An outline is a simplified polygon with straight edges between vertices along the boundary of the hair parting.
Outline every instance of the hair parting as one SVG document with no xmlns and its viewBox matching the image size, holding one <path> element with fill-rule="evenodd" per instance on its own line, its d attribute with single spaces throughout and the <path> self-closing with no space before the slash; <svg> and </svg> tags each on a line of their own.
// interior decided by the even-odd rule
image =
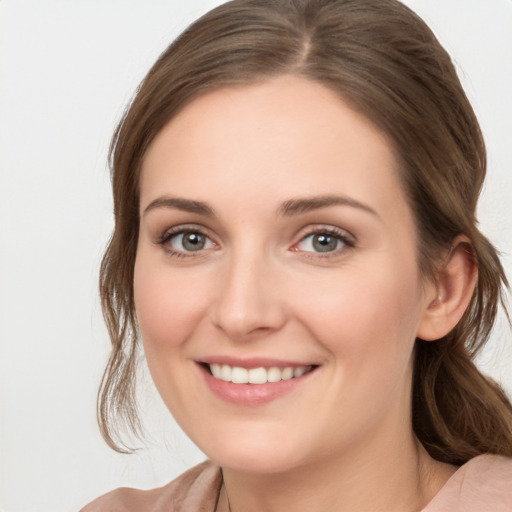
<svg viewBox="0 0 512 512">
<path fill-rule="evenodd" d="M 456 237 L 464 234 L 478 271 L 477 284 L 469 307 L 456 328 L 442 339 L 432 342 L 417 340 L 413 384 L 413 427 L 418 438 L 433 458 L 458 465 L 479 454 L 492 453 L 512 456 L 512 405 L 501 388 L 476 368 L 474 359 L 489 338 L 508 283 L 496 250 L 477 228 L 475 210 L 486 172 L 486 150 L 477 119 L 460 83 L 450 57 L 423 21 L 397 0 L 233 0 L 214 9 L 192 24 L 159 58 L 141 84 L 112 139 L 110 157 L 114 202 L 115 228 L 101 264 L 100 287 L 103 311 L 113 346 L 99 394 L 98 418 L 105 441 L 116 450 L 127 451 L 114 425 L 119 419 L 138 435 L 142 432 L 135 401 L 135 378 L 139 345 L 133 295 L 133 278 L 139 226 L 139 177 L 145 152 L 161 129 L 186 105 L 199 95 L 224 87 L 256 83 L 277 75 L 294 74 L 323 84 L 378 126 L 388 136 L 400 163 L 400 177 L 416 220 L 418 239 L 418 261 L 423 275 L 434 277 L 440 255 L 447 251 Z"/>
</svg>

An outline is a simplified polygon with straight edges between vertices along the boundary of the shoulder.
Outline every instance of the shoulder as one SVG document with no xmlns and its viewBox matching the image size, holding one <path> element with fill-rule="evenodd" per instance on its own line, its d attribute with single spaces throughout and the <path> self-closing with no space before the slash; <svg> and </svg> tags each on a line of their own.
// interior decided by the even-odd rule
<svg viewBox="0 0 512 512">
<path fill-rule="evenodd" d="M 495 455 L 481 455 L 472 459 L 458 469 L 428 506 L 422 512 L 480 512 L 484 510 L 491 510 L 495 512 L 504 512 L 512 510 L 512 458 Z"/>
<path fill-rule="evenodd" d="M 193 512 L 214 512 L 222 480 L 220 468 L 209 460 L 190 469 L 168 484 L 160 488 L 149 490 L 141 490 L 129 488 L 120 488 L 110 492 L 98 498 L 83 508 L 80 512 L 158 512 L 172 510 L 178 512 L 182 511 Z"/>
</svg>

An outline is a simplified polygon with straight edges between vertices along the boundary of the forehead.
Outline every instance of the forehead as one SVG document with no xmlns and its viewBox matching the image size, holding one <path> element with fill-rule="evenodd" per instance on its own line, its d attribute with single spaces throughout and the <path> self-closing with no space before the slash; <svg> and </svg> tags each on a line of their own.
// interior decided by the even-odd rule
<svg viewBox="0 0 512 512">
<path fill-rule="evenodd" d="M 376 208 L 383 209 L 395 205 L 397 197 L 402 195 L 393 148 L 385 135 L 369 120 L 354 110 L 332 91 L 313 81 L 293 76 L 282 76 L 265 82 L 246 86 L 223 88 L 196 98 L 165 126 L 152 143 L 143 162 L 141 180 L 141 208 L 162 193 L 183 195 L 192 199 L 209 200 L 214 192 L 220 201 L 243 201 L 253 198 L 263 198 L 266 203 L 303 195 L 342 193 L 362 202 L 371 200 Z"/>
</svg>

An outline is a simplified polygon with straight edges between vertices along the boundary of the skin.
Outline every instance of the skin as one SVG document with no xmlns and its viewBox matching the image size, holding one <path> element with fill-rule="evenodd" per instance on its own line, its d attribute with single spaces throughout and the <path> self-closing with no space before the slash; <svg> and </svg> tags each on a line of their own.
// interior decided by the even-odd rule
<svg viewBox="0 0 512 512">
<path fill-rule="evenodd" d="M 421 510 L 455 470 L 430 458 L 413 436 L 410 405 L 413 349 L 416 336 L 435 337 L 453 323 L 435 316 L 443 289 L 419 275 L 414 219 L 399 180 L 395 157 L 387 136 L 322 85 L 294 76 L 283 76 L 259 84 L 210 92 L 192 101 L 155 138 L 144 159 L 140 187 L 141 220 L 134 281 L 136 311 L 150 372 L 165 403 L 189 437 L 223 469 L 225 486 L 220 499 L 235 511 Z M 209 390 L 197 361 L 213 356 L 277 358 L 317 365 L 315 371 L 290 393 L 256 407 L 228 403 Z M 283 213 L 283 204 L 290 200 L 328 196 L 342 197 L 346 203 Z M 205 249 L 188 252 L 178 235 L 159 243 L 171 229 L 205 233 Z M 319 254 L 312 243 L 312 230 L 336 231 L 341 237 L 334 250 Z M 169 197 L 204 202 L 212 211 L 184 211 L 181 204 L 165 202 Z M 439 281 L 447 281 L 448 298 L 453 295 L 450 274 Z"/>
</svg>

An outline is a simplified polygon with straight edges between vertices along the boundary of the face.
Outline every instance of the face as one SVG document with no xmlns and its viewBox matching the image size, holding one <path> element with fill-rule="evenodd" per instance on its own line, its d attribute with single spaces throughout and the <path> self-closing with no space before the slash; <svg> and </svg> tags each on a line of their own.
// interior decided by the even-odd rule
<svg viewBox="0 0 512 512">
<path fill-rule="evenodd" d="M 381 132 L 322 85 L 287 75 L 264 83 L 210 92 L 189 104 L 157 136 L 144 159 L 140 186 L 141 219 L 134 282 L 136 312 L 149 368 L 163 400 L 187 434 L 208 456 L 225 468 L 258 472 L 277 472 L 342 456 L 363 446 L 373 447 L 410 431 L 411 360 L 415 337 L 431 298 L 418 270 L 413 216 L 401 187 L 391 146 Z"/>
</svg>

